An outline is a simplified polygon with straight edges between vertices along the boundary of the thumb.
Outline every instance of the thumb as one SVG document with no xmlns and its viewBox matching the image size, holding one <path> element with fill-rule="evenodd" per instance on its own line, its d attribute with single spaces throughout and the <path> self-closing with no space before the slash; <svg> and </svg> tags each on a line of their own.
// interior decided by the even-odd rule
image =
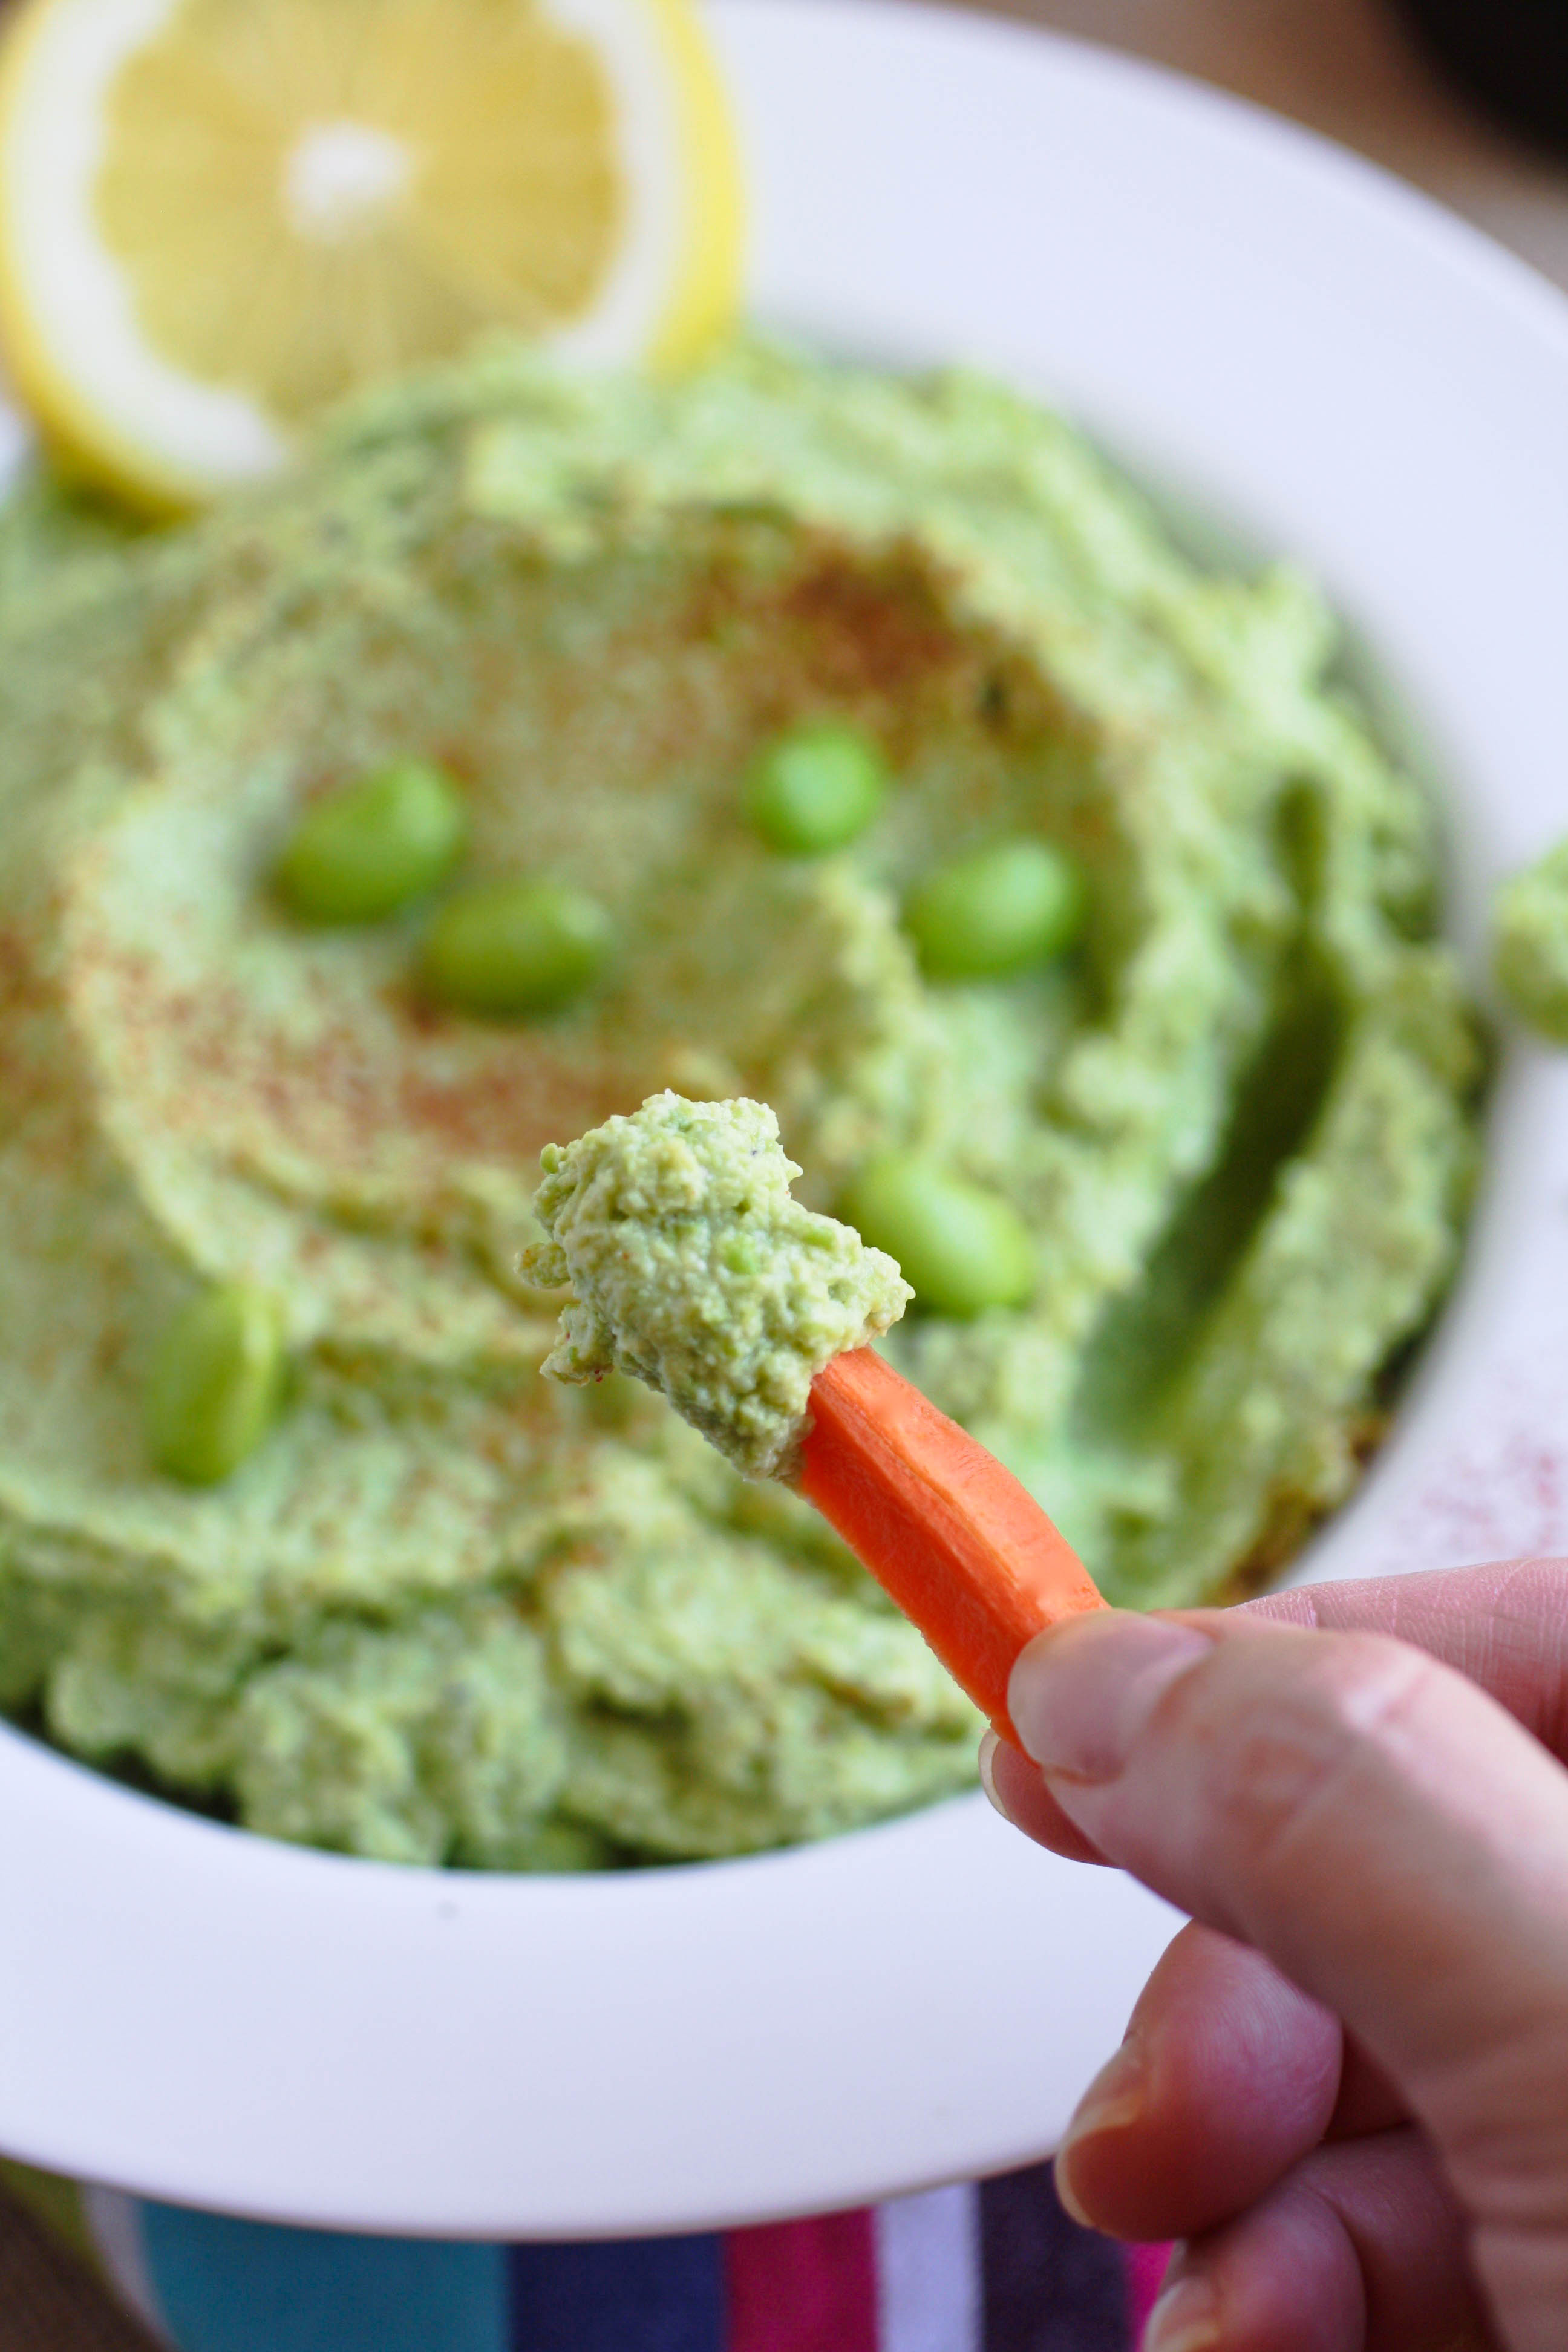
<svg viewBox="0 0 1568 2352">
<path fill-rule="evenodd" d="M 1264 1952 L 1303 1990 L 1332 2010 L 1397 2084 L 1437 2146 L 1456 2192 L 1477 2223 L 1476 2261 L 1511 2344 L 1561 2347 L 1568 2297 L 1568 1775 L 1494 1700 L 1426 1654 L 1385 1636 L 1303 1630 L 1215 1611 L 1172 1619 L 1109 1612 L 1076 1619 L 1031 1643 L 1015 1667 L 1007 1698 L 1014 1726 L 1063 1811 L 1097 1850 L 1207 1924 Z"/>
</svg>

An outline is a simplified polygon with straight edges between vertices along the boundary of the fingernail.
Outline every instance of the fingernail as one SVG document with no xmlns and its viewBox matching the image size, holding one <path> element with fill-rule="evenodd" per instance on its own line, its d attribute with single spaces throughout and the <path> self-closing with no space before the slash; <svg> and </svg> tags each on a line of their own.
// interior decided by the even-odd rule
<svg viewBox="0 0 1568 2352">
<path fill-rule="evenodd" d="M 999 1735 L 988 1728 L 983 1736 L 978 1751 L 978 1773 L 982 1788 L 992 1807 L 1004 1820 L 1011 1822 L 1011 1818 L 999 1797 L 994 1777 L 994 1758 L 1000 1744 Z"/>
<path fill-rule="evenodd" d="M 1074 2189 L 1066 2158 L 1068 2151 L 1064 2148 L 1058 2151 L 1053 2161 L 1053 2178 L 1058 2200 L 1070 2218 L 1083 2228 L 1092 2229 L 1096 2227 L 1094 2219 Z"/>
<path fill-rule="evenodd" d="M 1110 1611 L 1079 1617 L 1029 1643 L 1012 1670 L 1007 1707 L 1024 1749 L 1047 1771 L 1091 1784 L 1115 1780 L 1165 1690 L 1214 1647 L 1211 1636 L 1189 1627 L 1130 1612 Z"/>
<path fill-rule="evenodd" d="M 1071 2118 L 1054 2161 L 1058 2196 L 1073 2218 L 1089 2227 L 1095 2224 L 1074 2174 L 1075 2157 L 1086 2143 L 1105 2133 L 1124 2129 L 1143 2116 L 1147 2102 L 1147 2079 L 1143 2053 L 1137 2042 L 1124 2042 L 1092 2082 Z"/>
<path fill-rule="evenodd" d="M 1159 2296 L 1147 2323 L 1141 2352 L 1214 2352 L 1222 2341 L 1215 2294 L 1208 2280 L 1201 2275 L 1183 2276 Z"/>
<path fill-rule="evenodd" d="M 1061 2146 L 1064 2152 L 1103 2131 L 1123 2128 L 1142 2116 L 1147 2103 L 1147 2070 L 1142 2045 L 1135 2040 L 1124 2042 L 1092 2081 L 1070 2120 Z"/>
</svg>

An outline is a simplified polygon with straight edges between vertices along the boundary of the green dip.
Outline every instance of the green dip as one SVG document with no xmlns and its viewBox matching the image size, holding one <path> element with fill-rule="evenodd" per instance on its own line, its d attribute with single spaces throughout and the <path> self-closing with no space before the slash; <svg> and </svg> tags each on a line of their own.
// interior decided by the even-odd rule
<svg viewBox="0 0 1568 2352">
<path fill-rule="evenodd" d="M 524 1271 L 539 1153 L 658 1094 L 769 1101 L 817 1213 L 895 1154 L 942 1171 L 1033 1237 L 1038 1276 L 1022 1302 L 912 1315 L 879 1344 L 1032 1486 L 1117 1600 L 1180 1603 L 1278 1557 L 1352 1485 L 1390 1358 L 1424 1325 L 1452 1269 L 1473 1165 L 1476 1049 L 1452 961 L 1436 938 L 1429 812 L 1326 675 L 1335 634 L 1319 597 L 1289 572 L 1246 581 L 1197 572 L 1076 433 L 968 376 L 905 382 L 748 348 L 681 384 L 561 381 L 504 350 L 361 404 L 293 478 L 177 532 L 123 538 L 45 488 L 0 530 L 0 1702 L 70 1749 L 217 1805 L 256 1830 L 370 1855 L 518 1869 L 731 1853 L 844 1830 L 971 1784 L 976 1718 L 920 1642 L 797 1496 L 745 1480 L 637 1381 L 542 1382 L 560 1298 Z M 284 842 L 323 793 L 409 759 L 434 762 L 465 794 L 463 888 L 521 874 L 594 899 L 613 947 L 593 983 L 553 1010 L 500 1020 L 441 1008 L 418 984 L 430 905 L 342 929 L 291 919 L 270 885 Z M 196 1488 L 152 1466 L 143 1400 L 164 1337 L 215 1285 L 266 1300 L 289 1362 L 275 1421 L 232 1474 Z M 1045 841 L 1083 880 L 1082 933 L 1056 958 L 992 980 L 927 977 L 900 917 L 935 872 L 1012 837 Z M 889 786 L 853 842 L 817 857 L 780 854 L 746 817 L 745 778 L 786 730 L 832 722 L 876 748 Z M 777 1339 L 757 1302 L 740 1348 L 763 1378 Z M 870 1328 L 897 1303 L 885 1288 L 845 1307 Z"/>
<path fill-rule="evenodd" d="M 1497 892 L 1492 908 L 1493 961 L 1497 982 L 1519 1016 L 1556 1044 L 1568 1044 L 1568 844 L 1559 844 L 1530 867 L 1510 878 Z"/>
<path fill-rule="evenodd" d="M 797 1204 L 789 1188 L 802 1171 L 783 1154 L 772 1108 L 748 1099 L 693 1103 L 668 1090 L 564 1147 L 547 1146 L 534 1206 L 551 1244 L 524 1256 L 530 1278 L 574 1291 L 542 1370 L 561 1382 L 582 1384 L 621 1370 L 656 1389 L 746 1476 L 788 1478 L 795 1463 L 812 1380 L 837 1354 L 865 1346 L 896 1322 L 912 1293 L 891 1257 L 866 1246 L 849 1226 Z"/>
</svg>

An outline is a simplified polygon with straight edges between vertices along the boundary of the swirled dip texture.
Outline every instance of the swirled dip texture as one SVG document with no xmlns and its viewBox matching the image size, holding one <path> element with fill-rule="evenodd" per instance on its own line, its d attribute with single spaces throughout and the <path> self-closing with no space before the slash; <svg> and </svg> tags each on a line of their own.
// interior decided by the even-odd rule
<svg viewBox="0 0 1568 2352">
<path fill-rule="evenodd" d="M 266 1832 L 385 1857 L 524 1868 L 735 1853 L 829 1833 L 972 1784 L 975 1717 L 921 1643 L 791 1490 L 746 1481 L 637 1381 L 542 1381 L 560 1300 L 518 1276 L 541 1152 L 658 1094 L 772 1103 L 807 1209 L 828 1212 L 872 1160 L 905 1154 L 1000 1199 L 1035 1247 L 1039 1279 L 1022 1303 L 908 1317 L 880 1344 L 1036 1491 L 1114 1599 L 1174 1606 L 1279 1557 L 1347 1490 L 1385 1408 L 1384 1370 L 1428 1318 L 1454 1262 L 1474 1156 L 1471 1023 L 1436 922 L 1428 812 L 1333 678 L 1334 627 L 1294 573 L 1218 578 L 1194 569 L 1076 432 L 972 377 L 903 381 L 747 349 L 680 383 L 567 381 L 506 350 L 380 394 L 337 422 L 299 472 L 189 528 L 131 540 L 46 490 L 0 527 L 0 1704 L 70 1749 L 195 1797 Z M 341 930 L 295 921 L 270 885 L 284 842 L 325 793 L 410 758 L 458 780 L 468 847 L 450 889 L 535 874 L 598 902 L 615 948 L 595 984 L 544 1016 L 481 1020 L 434 1003 L 416 979 L 430 906 Z M 184 1487 L 150 1461 L 143 1410 L 149 1369 L 191 1299 L 227 1283 L 266 1292 L 289 1362 L 282 1410 L 262 1444 L 221 1484 Z M 1001 837 L 1044 840 L 1083 877 L 1086 928 L 1070 955 L 1005 980 L 933 981 L 901 919 L 929 876 Z M 831 856 L 780 856 L 747 821 L 744 778 L 763 747 L 825 720 L 868 739 L 889 777 L 876 821 Z"/>
<path fill-rule="evenodd" d="M 789 1188 L 802 1171 L 784 1155 L 774 1112 L 757 1101 L 690 1102 L 668 1090 L 563 1147 L 548 1146 L 534 1205 L 552 1245 L 527 1257 L 531 1277 L 574 1289 L 542 1370 L 560 1381 L 583 1384 L 617 1370 L 647 1383 L 749 1478 L 788 1477 L 796 1458 L 812 1379 L 837 1354 L 866 1345 L 897 1321 L 912 1294 L 891 1257 L 865 1244 L 850 1227 L 796 1203 Z"/>
</svg>

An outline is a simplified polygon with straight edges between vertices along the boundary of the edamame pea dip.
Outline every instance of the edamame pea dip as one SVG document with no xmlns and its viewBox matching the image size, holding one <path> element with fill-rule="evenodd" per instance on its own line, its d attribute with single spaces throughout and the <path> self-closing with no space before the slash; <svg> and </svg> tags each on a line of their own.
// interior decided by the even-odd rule
<svg viewBox="0 0 1568 2352">
<path fill-rule="evenodd" d="M 911 1630 L 787 1487 L 750 1482 L 630 1378 L 566 1389 L 539 1377 L 562 1301 L 537 1257 L 540 1153 L 657 1096 L 772 1105 L 807 1211 L 843 1217 L 901 1267 L 913 1304 L 879 1345 L 1032 1486 L 1117 1601 L 1188 1602 L 1276 1560 L 1348 1490 L 1382 1412 L 1386 1370 L 1428 1318 L 1452 1267 L 1474 1159 L 1472 1030 L 1436 920 L 1429 811 L 1331 681 L 1333 624 L 1299 577 L 1201 574 L 1072 430 L 973 377 L 906 382 L 746 347 L 680 384 L 556 379 L 504 350 L 375 396 L 339 420 L 289 481 L 182 529 L 136 537 L 42 485 L 11 510 L 0 552 L 0 1703 L 68 1748 L 279 1836 L 389 1859 L 532 1870 L 728 1854 L 846 1830 L 971 1783 L 976 1719 Z"/>
</svg>

